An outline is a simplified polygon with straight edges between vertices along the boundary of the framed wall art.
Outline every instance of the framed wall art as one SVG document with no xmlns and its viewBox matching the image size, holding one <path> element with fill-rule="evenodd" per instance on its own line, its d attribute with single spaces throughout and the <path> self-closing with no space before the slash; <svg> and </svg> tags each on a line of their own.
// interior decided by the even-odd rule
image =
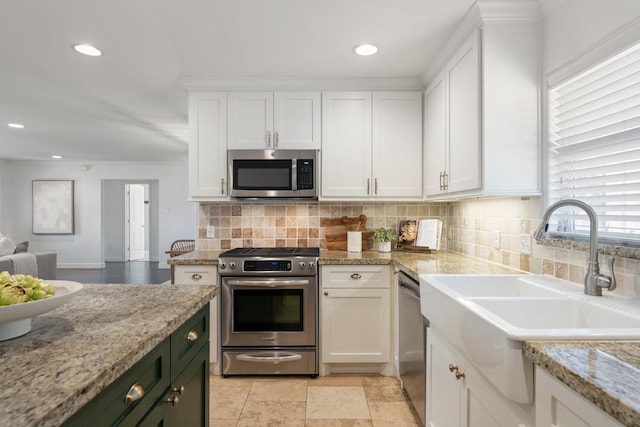
<svg viewBox="0 0 640 427">
<path fill-rule="evenodd" d="M 74 234 L 74 180 L 32 180 L 32 234 Z"/>
</svg>

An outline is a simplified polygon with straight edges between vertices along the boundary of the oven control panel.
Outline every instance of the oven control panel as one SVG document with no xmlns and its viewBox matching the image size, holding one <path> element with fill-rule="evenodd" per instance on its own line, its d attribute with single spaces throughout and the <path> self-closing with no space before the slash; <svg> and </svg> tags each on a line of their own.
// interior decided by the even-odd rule
<svg viewBox="0 0 640 427">
<path fill-rule="evenodd" d="M 316 275 L 316 270 L 317 260 L 312 258 L 292 259 L 240 259 L 220 258 L 218 261 L 218 270 L 220 275 L 254 275 L 259 274 L 290 275 Z"/>
</svg>

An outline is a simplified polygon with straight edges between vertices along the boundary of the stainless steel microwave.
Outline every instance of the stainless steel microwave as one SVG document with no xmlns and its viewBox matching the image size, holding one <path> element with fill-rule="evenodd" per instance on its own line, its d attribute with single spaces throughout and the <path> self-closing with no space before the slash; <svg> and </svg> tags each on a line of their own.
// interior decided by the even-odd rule
<svg viewBox="0 0 640 427">
<path fill-rule="evenodd" d="M 274 198 L 293 198 L 318 199 L 318 183 L 317 150 L 228 150 L 228 157 L 230 189 L 230 197 L 239 198 L 257 199 Z"/>
</svg>

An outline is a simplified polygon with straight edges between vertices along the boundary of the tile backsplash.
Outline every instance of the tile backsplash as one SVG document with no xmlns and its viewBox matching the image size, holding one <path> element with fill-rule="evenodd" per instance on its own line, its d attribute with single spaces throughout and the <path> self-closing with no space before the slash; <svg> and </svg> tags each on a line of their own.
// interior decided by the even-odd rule
<svg viewBox="0 0 640 427">
<path fill-rule="evenodd" d="M 321 225 L 321 218 L 355 217 L 363 214 L 367 216 L 367 229 L 371 230 L 382 227 L 390 227 L 397 231 L 400 220 L 432 218 L 446 220 L 447 208 L 445 203 L 361 203 L 313 202 L 311 203 L 290 203 L 276 204 L 244 203 L 240 204 L 218 203 L 200 203 L 197 213 L 198 234 L 197 243 L 198 249 L 224 250 L 239 247 L 279 247 L 290 246 L 326 248 L 324 229 Z M 209 224 L 215 227 L 213 238 L 206 238 L 206 229 Z"/>
<path fill-rule="evenodd" d="M 397 231 L 400 220 L 432 218 L 443 220 L 443 248 L 536 274 L 547 274 L 581 284 L 584 278 L 588 261 L 587 245 L 576 245 L 578 249 L 537 244 L 530 236 L 540 220 L 542 212 L 542 201 L 540 197 L 514 198 L 473 199 L 444 203 L 397 203 L 321 202 L 270 204 L 250 203 L 200 203 L 197 212 L 198 235 L 197 240 L 198 249 L 224 250 L 239 247 L 313 246 L 326 247 L 324 228 L 320 226 L 322 218 L 367 215 L 367 229 L 372 230 L 381 227 L 392 227 Z M 619 289 L 614 293 L 640 299 L 640 250 L 633 249 L 616 258 L 615 269 Z M 608 274 L 608 263 L 611 251 L 604 247 L 605 254 L 600 255 L 601 272 Z M 206 228 L 209 224 L 215 227 L 214 238 L 206 238 Z"/>
<path fill-rule="evenodd" d="M 540 222 L 543 210 L 541 197 L 521 198 L 471 199 L 449 203 L 448 208 L 447 228 L 448 249 L 535 274 L 546 274 L 581 284 L 583 283 L 589 258 L 587 244 L 572 244 L 578 249 L 568 249 L 566 245 L 559 247 L 548 245 L 540 245 L 530 236 Z M 615 293 L 640 299 L 640 249 L 624 250 L 624 255 L 617 254 L 614 268 L 618 284 Z M 609 274 L 608 262 L 615 248 L 601 245 L 600 261 L 601 273 Z M 493 245 L 497 236 L 499 240 L 498 249 Z M 524 249 L 527 245 L 530 249 L 529 253 Z"/>
</svg>

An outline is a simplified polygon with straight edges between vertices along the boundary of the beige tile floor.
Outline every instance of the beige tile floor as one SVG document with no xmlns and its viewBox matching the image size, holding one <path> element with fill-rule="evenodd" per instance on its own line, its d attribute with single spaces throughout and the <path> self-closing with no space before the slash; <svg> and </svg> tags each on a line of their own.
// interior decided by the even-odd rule
<svg viewBox="0 0 640 427">
<path fill-rule="evenodd" d="M 313 378 L 302 377 L 237 377 L 223 378 L 219 376 L 211 376 L 210 411 L 210 427 L 229 427 L 233 426 L 252 427 L 264 426 L 275 427 L 283 426 L 290 427 L 412 427 L 417 426 L 414 416 L 401 391 L 397 378 L 376 376 L 342 375 Z"/>
</svg>

